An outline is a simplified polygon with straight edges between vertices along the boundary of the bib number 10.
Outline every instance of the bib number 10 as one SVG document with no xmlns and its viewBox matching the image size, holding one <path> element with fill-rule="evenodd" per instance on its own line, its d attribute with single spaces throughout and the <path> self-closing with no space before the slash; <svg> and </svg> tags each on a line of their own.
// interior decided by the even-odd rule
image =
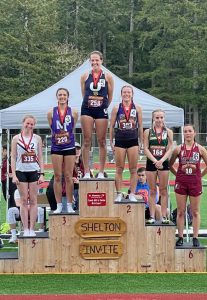
<svg viewBox="0 0 207 300">
<path fill-rule="evenodd" d="M 192 168 L 186 168 L 185 171 L 186 171 L 186 175 L 191 175 L 193 172 Z"/>
</svg>

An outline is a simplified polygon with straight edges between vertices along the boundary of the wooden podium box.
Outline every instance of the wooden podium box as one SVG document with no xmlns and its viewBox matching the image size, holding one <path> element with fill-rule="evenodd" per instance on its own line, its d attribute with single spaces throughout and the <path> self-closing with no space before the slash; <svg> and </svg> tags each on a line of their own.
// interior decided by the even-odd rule
<svg viewBox="0 0 207 300">
<path fill-rule="evenodd" d="M 206 268 L 206 251 L 204 247 L 194 248 L 188 246 L 178 249 L 175 248 L 175 227 L 173 224 L 165 225 L 158 223 L 148 226 L 145 225 L 145 205 L 144 201 L 132 202 L 125 200 L 114 204 L 115 192 L 114 179 L 94 179 L 88 180 L 82 179 L 80 182 L 79 205 L 80 209 L 79 213 L 73 214 L 66 213 L 58 214 L 49 214 L 49 234 L 42 236 L 39 234 L 33 238 L 19 238 L 19 251 L 16 258 L 0 258 L 0 273 L 127 273 L 150 272 L 205 272 Z"/>
</svg>

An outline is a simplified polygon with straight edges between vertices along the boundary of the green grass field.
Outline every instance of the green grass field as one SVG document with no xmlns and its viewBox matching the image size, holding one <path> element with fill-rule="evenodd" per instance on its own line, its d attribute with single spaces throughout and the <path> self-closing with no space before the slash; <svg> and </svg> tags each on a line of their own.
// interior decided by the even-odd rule
<svg viewBox="0 0 207 300">
<path fill-rule="evenodd" d="M 61 274 L 57 275 L 53 274 L 43 275 L 4 275 L 0 275 L 1 286 L 0 294 L 67 294 L 107 294 L 116 293 L 120 294 L 145 293 L 179 293 L 207 293 L 207 287 L 206 283 L 207 279 L 207 274 L 98 274 L 90 275 L 86 274 L 78 275 L 67 275 Z"/>
</svg>

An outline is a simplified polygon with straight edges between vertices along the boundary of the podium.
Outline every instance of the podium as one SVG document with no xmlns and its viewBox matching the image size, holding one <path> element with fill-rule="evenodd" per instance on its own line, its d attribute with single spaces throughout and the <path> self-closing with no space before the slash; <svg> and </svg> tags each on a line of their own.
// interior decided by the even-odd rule
<svg viewBox="0 0 207 300">
<path fill-rule="evenodd" d="M 0 273 L 127 273 L 150 272 L 206 272 L 206 251 L 204 247 L 195 248 L 188 245 L 178 249 L 175 248 L 175 227 L 173 223 L 169 225 L 164 225 L 158 222 L 154 225 L 145 225 L 145 204 L 142 200 L 137 202 L 123 201 L 118 203 L 114 203 L 115 193 L 114 179 L 80 179 L 79 204 L 80 210 L 78 214 L 49 214 L 49 234 L 39 234 L 34 238 L 19 238 L 19 249 L 17 257 L 0 259 Z"/>
</svg>

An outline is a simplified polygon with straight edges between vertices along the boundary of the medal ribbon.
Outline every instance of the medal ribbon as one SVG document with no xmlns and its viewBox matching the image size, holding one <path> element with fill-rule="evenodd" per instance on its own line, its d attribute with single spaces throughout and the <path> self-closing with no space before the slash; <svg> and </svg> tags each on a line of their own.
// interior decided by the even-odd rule
<svg viewBox="0 0 207 300">
<path fill-rule="evenodd" d="M 58 112 L 61 125 L 65 124 L 64 123 L 68 108 L 68 106 L 66 106 L 64 111 L 63 114 L 61 112 L 59 106 L 58 107 Z"/>
<path fill-rule="evenodd" d="M 125 115 L 126 120 L 128 123 L 130 115 L 132 106 L 132 100 L 129 107 L 129 110 L 127 110 L 125 105 L 124 105 L 122 101 L 122 104 Z"/>
<path fill-rule="evenodd" d="M 195 143 L 194 142 L 189 152 L 189 155 L 187 155 L 186 143 L 185 145 L 184 143 L 184 155 L 187 159 L 187 161 L 188 163 L 191 156 Z"/>
<path fill-rule="evenodd" d="M 158 134 L 156 130 L 156 129 L 155 127 L 155 132 L 157 140 L 159 145 L 161 144 L 162 140 L 163 129 L 162 128 L 161 133 L 159 137 Z"/>
<path fill-rule="evenodd" d="M 97 77 L 95 78 L 94 72 L 92 69 L 92 73 L 93 83 L 94 88 L 97 88 L 97 84 L 102 74 L 102 70 L 100 70 Z"/>
<path fill-rule="evenodd" d="M 26 144 L 22 134 L 22 131 L 21 134 L 21 138 L 25 148 L 28 153 L 28 149 L 33 137 L 33 133 L 31 136 L 28 144 Z"/>
</svg>

